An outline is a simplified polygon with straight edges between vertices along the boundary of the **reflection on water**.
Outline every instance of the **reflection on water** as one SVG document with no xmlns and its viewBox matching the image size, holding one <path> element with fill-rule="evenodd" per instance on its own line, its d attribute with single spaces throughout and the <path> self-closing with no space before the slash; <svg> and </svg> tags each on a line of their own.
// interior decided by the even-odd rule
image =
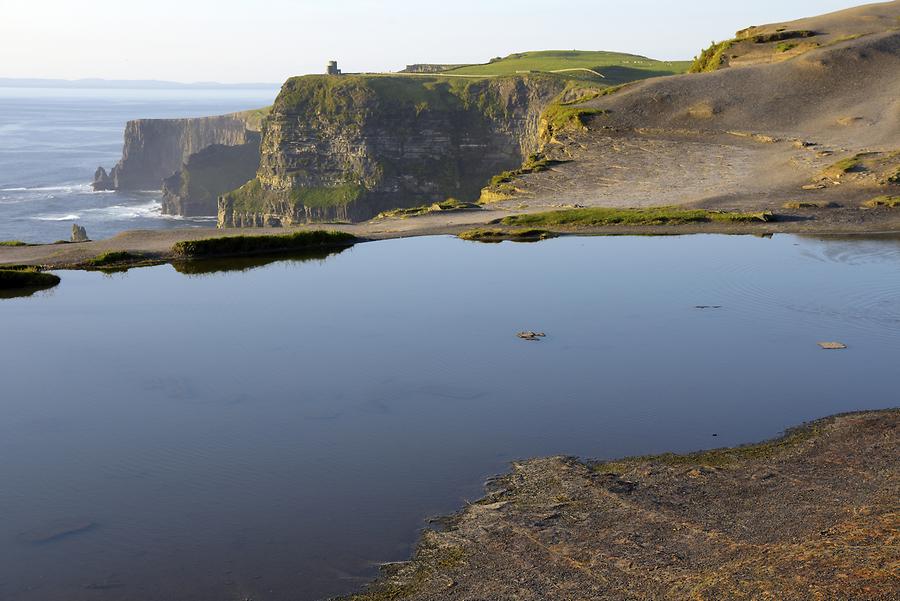
<svg viewBox="0 0 900 601">
<path fill-rule="evenodd" d="M 829 236 L 817 235 L 797 236 L 805 242 L 804 249 L 806 256 L 823 260 L 851 264 L 859 264 L 870 261 L 877 262 L 900 259 L 900 235 L 892 233 L 888 234 L 848 235 L 833 235 Z"/>
<path fill-rule="evenodd" d="M 302 252 L 283 253 L 268 255 L 257 255 L 246 257 L 233 257 L 176 262 L 172 265 L 179 273 L 187 275 L 204 275 L 229 272 L 243 272 L 269 265 L 276 262 L 282 262 L 286 264 L 296 264 L 313 261 L 322 263 L 331 256 L 341 253 L 346 248 L 337 248 L 335 249 L 321 249 Z"/>
<path fill-rule="evenodd" d="M 47 277 L 40 274 L 30 274 L 25 272 L 32 270 L 30 268 L 23 271 L 14 267 L 0 267 L 0 300 L 31 297 L 38 293 L 48 293 L 58 285 L 59 279 L 54 279 L 50 282 L 44 281 Z M 22 287 L 23 283 L 29 284 Z"/>
<path fill-rule="evenodd" d="M 67 271 L 58 289 L 0 304 L 3 392 L 0 403 L 0 599 L 31 601 L 314 599 L 353 591 L 375 574 L 377 562 L 405 559 L 426 516 L 451 512 L 481 494 L 480 483 L 516 458 L 559 453 L 601 458 L 737 444 L 770 437 L 789 425 L 841 411 L 896 406 L 896 352 L 900 336 L 900 261 L 896 240 L 692 236 L 674 237 L 559 238 L 534 245 L 478 245 L 444 237 L 366 243 L 329 255 L 188 265 L 145 268 L 111 276 Z M 547 332 L 540 342 L 524 342 L 514 335 L 523 329 Z M 817 341 L 846 342 L 847 351 L 822 352 Z"/>
<path fill-rule="evenodd" d="M 44 293 L 46 294 L 56 286 L 54 285 L 51 286 L 4 289 L 0 289 L 0 300 L 5 299 L 25 298 L 33 296 L 38 293 Z"/>
</svg>

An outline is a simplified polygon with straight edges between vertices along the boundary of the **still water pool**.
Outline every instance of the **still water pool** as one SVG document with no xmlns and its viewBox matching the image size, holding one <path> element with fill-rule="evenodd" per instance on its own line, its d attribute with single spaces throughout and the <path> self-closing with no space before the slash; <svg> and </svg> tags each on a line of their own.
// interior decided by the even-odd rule
<svg viewBox="0 0 900 601">
<path fill-rule="evenodd" d="M 440 237 L 366 243 L 330 256 L 174 268 L 169 265 L 114 274 L 63 272 L 60 287 L 30 297 L 0 300 L 0 599 L 21 601 L 168 600 L 310 600 L 354 591 L 376 574 L 378 562 L 406 559 L 426 516 L 454 511 L 481 494 L 481 482 L 516 458 L 555 454 L 603 458 L 738 444 L 772 437 L 788 426 L 838 412 L 896 406 L 900 379 L 900 238 L 836 239 L 693 236 L 565 238 L 534 244 L 481 245 Z M 517 339 L 520 329 L 547 332 L 539 343 Z M 835 340 L 849 345 L 845 351 L 822 351 L 816 342 Z"/>
</svg>

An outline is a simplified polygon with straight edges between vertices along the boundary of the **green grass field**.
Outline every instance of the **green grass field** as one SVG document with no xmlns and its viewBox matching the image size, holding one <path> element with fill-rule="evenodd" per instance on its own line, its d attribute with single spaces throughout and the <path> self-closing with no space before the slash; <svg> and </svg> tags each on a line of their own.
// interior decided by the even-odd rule
<svg viewBox="0 0 900 601">
<path fill-rule="evenodd" d="M 525 72 L 555 72 L 576 78 L 602 82 L 613 85 L 654 76 L 685 73 L 691 65 L 691 61 L 660 61 L 637 55 L 603 51 L 551 50 L 519 53 L 514 54 L 487 64 L 467 66 L 443 72 L 450 75 L 493 76 L 513 75 Z"/>
</svg>

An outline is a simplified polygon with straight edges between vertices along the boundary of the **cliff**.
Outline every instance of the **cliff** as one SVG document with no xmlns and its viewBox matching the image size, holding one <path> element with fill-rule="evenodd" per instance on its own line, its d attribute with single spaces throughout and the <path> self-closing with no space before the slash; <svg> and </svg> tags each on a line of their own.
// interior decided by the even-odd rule
<svg viewBox="0 0 900 601">
<path fill-rule="evenodd" d="M 463 200 L 476 200 L 484 186 L 494 174 L 520 166 L 524 158 L 537 150 L 540 117 L 545 107 L 566 88 L 566 80 L 549 75 L 495 78 L 465 78 L 374 76 L 307 76 L 288 79 L 263 125 L 259 168 L 255 179 L 218 199 L 219 227 L 282 225 L 315 221 L 356 221 L 369 219 L 383 210 L 421 205 L 453 197 Z"/>
<path fill-rule="evenodd" d="M 260 135 L 256 132 L 248 132 L 248 143 L 232 146 L 213 144 L 189 156 L 180 169 L 163 181 L 163 191 L 162 210 L 164 214 L 187 216 L 216 216 L 218 196 L 236 188 L 254 178 L 260 159 Z"/>
<path fill-rule="evenodd" d="M 239 172 L 247 172 L 246 160 L 251 160 L 251 155 L 258 152 L 260 123 L 268 109 L 261 109 L 211 117 L 176 119 L 140 119 L 127 122 L 125 130 L 122 157 L 109 173 L 101 167 L 96 171 L 93 186 L 95 190 L 110 190 L 161 189 L 165 180 L 190 163 L 192 156 L 214 145 L 225 147 L 253 146 L 256 150 L 251 153 L 249 148 L 233 153 L 216 150 L 216 156 L 227 156 L 231 166 L 237 158 L 241 159 Z M 197 199 L 183 195 L 194 188 L 170 182 L 170 192 L 177 192 L 164 203 L 164 212 L 183 214 L 179 207 L 186 206 L 203 212 L 193 214 L 216 215 L 215 201 L 208 201 L 204 195 L 208 192 L 213 198 L 243 182 L 234 183 L 233 177 L 224 178 L 220 183 L 204 178 L 203 195 Z M 205 169 L 210 163 L 210 156 L 198 160 L 196 165 Z M 250 167 L 250 178 L 256 168 L 255 164 Z"/>
<path fill-rule="evenodd" d="M 420 63 L 418 64 L 407 65 L 405 69 L 401 70 L 400 73 L 438 73 L 468 66 L 468 64 L 440 64 Z"/>
</svg>

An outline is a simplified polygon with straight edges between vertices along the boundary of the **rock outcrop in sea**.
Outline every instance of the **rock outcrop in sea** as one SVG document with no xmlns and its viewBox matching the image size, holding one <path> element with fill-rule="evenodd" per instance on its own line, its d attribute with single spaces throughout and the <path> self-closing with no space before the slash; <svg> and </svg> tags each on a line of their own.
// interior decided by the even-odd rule
<svg viewBox="0 0 900 601">
<path fill-rule="evenodd" d="M 100 166 L 95 172 L 92 184 L 94 191 L 107 191 L 115 189 L 115 184 L 112 177 L 109 175 L 104 167 Z"/>
</svg>

